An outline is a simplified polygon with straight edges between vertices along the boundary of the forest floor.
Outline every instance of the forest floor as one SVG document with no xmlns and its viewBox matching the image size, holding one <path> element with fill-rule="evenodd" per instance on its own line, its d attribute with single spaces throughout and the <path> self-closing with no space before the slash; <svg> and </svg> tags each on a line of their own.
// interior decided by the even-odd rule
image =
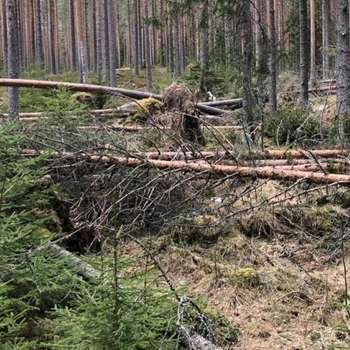
<svg viewBox="0 0 350 350">
<path fill-rule="evenodd" d="M 348 302 L 345 297 L 344 267 L 338 239 L 334 237 L 336 229 L 342 219 L 350 214 L 349 209 L 344 209 L 335 204 L 319 205 L 304 204 L 297 207 L 287 205 L 283 210 L 294 212 L 290 217 L 297 216 L 287 224 L 283 217 L 275 214 L 273 208 L 268 208 L 237 220 L 238 224 L 227 227 L 210 242 L 204 238 L 208 226 L 204 225 L 198 232 L 198 239 L 189 244 L 187 239 L 192 233 L 177 233 L 176 227 L 173 234 L 158 238 L 152 237 L 143 237 L 143 244 L 154 246 L 159 261 L 177 287 L 184 290 L 194 299 L 204 299 L 210 314 L 221 314 L 231 322 L 232 327 L 238 328 L 240 334 L 238 344 L 233 345 L 232 349 L 258 350 L 269 349 L 325 349 L 330 350 L 350 348 L 350 328 Z M 141 254 L 139 246 L 129 242 L 122 251 L 125 256 L 137 256 Z M 260 199 L 264 197 L 262 192 L 273 193 L 280 186 L 269 183 L 262 191 Z M 350 264 L 350 254 L 346 243 L 344 258 L 346 266 Z"/>
<path fill-rule="evenodd" d="M 208 225 L 205 218 L 198 231 L 178 231 L 176 227 L 172 232 L 140 238 L 144 245 L 153 249 L 160 264 L 180 291 L 207 306 L 205 311 L 215 317 L 222 314 L 240 334 L 238 342 L 231 349 L 259 350 L 268 349 L 324 349 L 329 350 L 350 349 L 350 298 L 347 294 L 346 268 L 350 263 L 349 242 L 340 240 L 338 235 L 343 222 L 350 216 L 350 194 L 344 191 L 341 201 L 330 199 L 326 190 L 316 197 L 306 198 L 304 202 L 290 202 L 278 208 L 265 207 L 245 216 L 236 217 L 233 224 L 221 223 L 208 233 Z M 22 111 L 43 111 L 43 101 L 53 98 L 49 93 L 23 91 Z M 312 99 L 312 110 L 326 122 L 334 118 L 335 102 L 333 96 Z M 144 73 L 136 79 L 131 69 L 119 71 L 120 87 L 135 89 L 145 89 L 146 85 Z M 254 202 L 259 202 L 281 191 L 282 184 L 271 181 L 261 186 Z M 136 258 L 143 254 L 139 244 L 127 241 L 119 253 L 126 258 Z M 159 91 L 171 83 L 165 70 L 156 70 L 154 76 Z M 77 76 L 61 75 L 58 80 L 77 81 Z M 0 89 L 0 98 L 5 110 L 6 102 L 5 89 Z"/>
</svg>

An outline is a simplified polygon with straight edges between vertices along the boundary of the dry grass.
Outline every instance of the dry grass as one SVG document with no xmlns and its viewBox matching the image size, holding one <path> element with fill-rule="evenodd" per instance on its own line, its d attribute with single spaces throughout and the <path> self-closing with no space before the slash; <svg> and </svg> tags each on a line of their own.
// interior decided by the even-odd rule
<svg viewBox="0 0 350 350">
<path fill-rule="evenodd" d="M 233 224 L 229 233 L 218 237 L 214 244 L 204 245 L 197 239 L 190 244 L 164 236 L 156 240 L 152 239 L 152 245 L 158 253 L 158 258 L 169 277 L 177 287 L 183 287 L 192 298 L 205 298 L 209 308 L 225 316 L 234 327 L 238 327 L 241 333 L 239 341 L 232 349 L 260 350 L 267 349 L 350 349 L 350 321 L 343 303 L 344 287 L 343 269 L 339 253 L 339 241 L 331 237 L 341 219 L 341 214 L 345 214 L 344 210 L 330 204 L 318 207 L 310 207 L 303 205 L 282 208 L 281 212 L 288 212 L 290 223 L 276 214 L 276 210 L 270 212 L 266 209 L 251 215 L 250 221 L 269 223 L 269 230 L 264 235 L 244 234 L 239 225 Z M 277 182 L 274 190 L 271 183 L 255 198 L 261 201 L 263 195 L 278 193 L 279 189 Z M 131 243 L 125 246 L 125 254 L 138 256 L 143 253 Z M 350 263 L 349 245 L 346 241 L 346 264 Z M 326 221 L 319 221 L 323 216 Z M 328 223 L 332 219 L 332 226 Z"/>
</svg>

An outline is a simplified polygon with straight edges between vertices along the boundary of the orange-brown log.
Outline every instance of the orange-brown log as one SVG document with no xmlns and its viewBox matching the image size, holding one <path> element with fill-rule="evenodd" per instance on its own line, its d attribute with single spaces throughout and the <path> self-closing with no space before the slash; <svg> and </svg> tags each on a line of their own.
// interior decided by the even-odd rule
<svg viewBox="0 0 350 350">
<path fill-rule="evenodd" d="M 343 185 L 350 186 L 350 175 L 334 174 L 325 174 L 321 172 L 298 171 L 277 169 L 272 167 L 247 167 L 220 165 L 213 165 L 205 163 L 200 163 L 180 161 L 175 161 L 153 160 L 152 159 L 144 160 L 133 158 L 96 155 L 90 154 L 82 154 L 78 158 L 85 160 L 100 163 L 120 165 L 135 167 L 142 165 L 148 165 L 148 166 L 166 170 L 175 169 L 186 171 L 202 172 L 205 171 L 221 175 L 236 175 L 242 177 L 248 177 L 291 181 L 304 180 L 314 183 L 332 184 L 339 183 Z M 73 158 L 76 159 L 78 155 L 73 155 Z M 70 156 L 65 153 L 66 158 Z"/>
<path fill-rule="evenodd" d="M 197 162 L 175 161 L 168 161 L 152 159 L 140 159 L 129 157 L 81 153 L 73 153 L 67 152 L 57 153 L 50 154 L 56 158 L 62 158 L 76 160 L 84 160 L 102 164 L 115 165 L 120 165 L 134 167 L 144 165 L 165 170 L 178 170 L 200 172 L 208 172 L 220 175 L 236 175 L 240 177 L 247 177 L 276 180 L 292 181 L 305 180 L 313 183 L 328 184 L 338 183 L 345 186 L 350 186 L 350 175 L 338 174 L 326 174 L 319 172 L 292 170 L 268 166 L 254 167 L 234 166 L 213 164 L 209 164 L 203 161 Z M 34 156 L 41 153 L 34 150 L 25 150 L 22 155 L 29 156 Z"/>
<path fill-rule="evenodd" d="M 348 157 L 350 156 L 350 150 L 344 149 L 325 149 L 323 150 L 271 150 L 263 152 L 253 152 L 249 154 L 241 154 L 237 151 L 232 150 L 228 152 L 222 151 L 214 152 L 208 151 L 192 153 L 193 152 L 161 152 L 163 153 L 153 152 L 145 153 L 144 156 L 150 159 L 170 160 L 197 159 L 201 158 L 218 159 L 231 159 L 229 158 L 237 159 L 265 159 L 282 160 L 285 162 L 292 162 L 296 159 L 308 159 L 312 160 L 312 155 L 317 158 L 325 158 Z"/>
</svg>

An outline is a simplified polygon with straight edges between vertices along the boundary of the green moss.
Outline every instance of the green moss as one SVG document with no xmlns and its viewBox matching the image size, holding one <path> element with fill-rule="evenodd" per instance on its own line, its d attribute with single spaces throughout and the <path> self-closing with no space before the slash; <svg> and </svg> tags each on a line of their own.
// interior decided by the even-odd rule
<svg viewBox="0 0 350 350">
<path fill-rule="evenodd" d="M 258 272 L 253 268 L 242 268 L 230 271 L 225 274 L 226 276 L 232 284 L 236 284 L 243 287 L 255 287 L 261 284 L 260 278 Z"/>
<path fill-rule="evenodd" d="M 162 102 L 156 99 L 152 98 L 147 98 L 137 102 L 136 113 L 128 120 L 130 121 L 143 124 L 146 123 L 149 118 L 157 115 L 162 111 L 163 107 L 163 106 Z"/>
<path fill-rule="evenodd" d="M 333 230 L 336 219 L 338 215 L 334 207 L 327 205 L 327 206 L 307 208 L 304 212 L 305 215 L 304 220 L 306 226 L 313 231 L 326 232 Z"/>
</svg>

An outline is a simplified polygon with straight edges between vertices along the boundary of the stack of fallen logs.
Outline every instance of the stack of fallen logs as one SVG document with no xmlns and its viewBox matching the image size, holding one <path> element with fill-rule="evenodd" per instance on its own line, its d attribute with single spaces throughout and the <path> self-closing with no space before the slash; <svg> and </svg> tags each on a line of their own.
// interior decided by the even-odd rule
<svg viewBox="0 0 350 350">
<path fill-rule="evenodd" d="M 233 176 L 291 181 L 305 181 L 322 184 L 336 184 L 350 186 L 350 150 L 341 149 L 331 150 L 315 150 L 311 151 L 297 150 L 274 150 L 241 155 L 237 159 L 237 154 L 231 154 L 227 152 L 202 152 L 194 153 L 158 152 L 139 154 L 117 155 L 106 147 L 107 151 L 103 154 L 91 153 L 64 153 L 56 154 L 52 156 L 68 161 L 84 161 L 108 165 L 115 165 L 137 167 L 142 165 L 164 170 L 179 170 L 197 172 L 206 172 L 224 176 Z M 35 151 L 28 150 L 25 155 L 35 155 Z"/>
</svg>

